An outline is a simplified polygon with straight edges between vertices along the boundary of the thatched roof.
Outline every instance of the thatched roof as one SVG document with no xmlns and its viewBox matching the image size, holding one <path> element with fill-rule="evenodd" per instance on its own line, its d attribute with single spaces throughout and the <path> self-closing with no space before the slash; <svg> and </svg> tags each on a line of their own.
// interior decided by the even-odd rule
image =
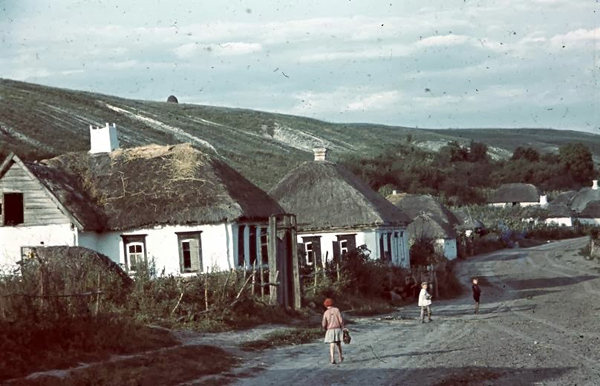
<svg viewBox="0 0 600 386">
<path fill-rule="evenodd" d="M 167 98 L 167 102 L 172 103 L 178 103 L 178 99 L 173 95 L 171 95 Z"/>
<path fill-rule="evenodd" d="M 420 214 L 414 218 L 408 227 L 407 230 L 411 238 L 416 239 L 423 238 L 435 240 L 438 239 L 453 239 L 457 237 L 457 235 L 452 226 L 446 222 L 440 220 L 430 216 L 427 214 Z"/>
<path fill-rule="evenodd" d="M 547 218 L 558 218 L 571 217 L 575 214 L 573 212 L 567 204 L 559 202 L 560 203 L 556 203 L 556 199 L 548 205 L 546 209 L 547 213 Z"/>
<path fill-rule="evenodd" d="M 513 183 L 509 184 L 503 184 L 498 189 L 491 193 L 488 199 L 488 203 L 501 203 L 524 202 L 539 202 L 540 196 L 541 194 L 539 189 L 532 184 L 518 183 Z"/>
<path fill-rule="evenodd" d="M 596 201 L 591 201 L 587 203 L 586 207 L 581 212 L 578 217 L 585 218 L 600 218 L 600 200 L 594 200 Z"/>
<path fill-rule="evenodd" d="M 159 225 L 209 224 L 240 220 L 265 220 L 270 215 L 284 212 L 274 200 L 221 160 L 193 148 L 188 143 L 174 146 L 152 145 L 129 149 L 122 149 L 109 153 L 91 155 L 86 152 L 70 153 L 27 166 L 81 223 L 86 230 L 120 230 Z"/>
<path fill-rule="evenodd" d="M 485 229 L 484 223 L 480 220 L 472 217 L 472 215 L 467 210 L 463 209 L 453 209 L 452 212 L 455 216 L 460 222 L 460 224 L 456 226 L 456 229 L 463 230 L 468 230 Z"/>
<path fill-rule="evenodd" d="M 575 212 L 579 213 L 583 211 L 587 206 L 590 202 L 600 200 L 600 189 L 595 190 L 591 188 L 587 187 L 580 190 L 572 199 L 571 203 L 571 207 Z"/>
<path fill-rule="evenodd" d="M 432 195 L 419 195 L 413 194 L 401 193 L 399 194 L 392 194 L 387 197 L 388 200 L 408 215 L 411 220 L 413 220 L 420 215 L 425 214 L 433 218 L 437 221 L 445 222 L 451 226 L 459 225 L 461 222 L 447 207 L 439 202 Z"/>
<path fill-rule="evenodd" d="M 410 219 L 399 209 L 342 166 L 325 160 L 305 162 L 288 173 L 269 193 L 286 211 L 296 214 L 299 229 L 304 231 L 313 230 L 342 229 L 391 225 L 407 225 Z"/>
<path fill-rule="evenodd" d="M 570 191 L 564 192 L 558 195 L 551 203 L 571 205 L 570 204 L 573 198 L 577 195 L 577 191 L 572 190 Z"/>
</svg>

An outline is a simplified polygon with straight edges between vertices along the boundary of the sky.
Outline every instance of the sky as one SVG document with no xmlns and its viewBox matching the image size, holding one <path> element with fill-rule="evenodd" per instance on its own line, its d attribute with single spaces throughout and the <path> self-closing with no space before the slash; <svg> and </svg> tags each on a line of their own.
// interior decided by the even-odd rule
<svg viewBox="0 0 600 386">
<path fill-rule="evenodd" d="M 582 130 L 600 134 L 600 0 L 304 0 L 300 1 L 244 0 L 0 0 L 0 77 L 54 86 L 147 100 L 164 100 L 173 93 L 180 102 L 255 109 L 305 116 L 335 122 L 364 122 L 426 128 L 537 127 Z"/>
</svg>

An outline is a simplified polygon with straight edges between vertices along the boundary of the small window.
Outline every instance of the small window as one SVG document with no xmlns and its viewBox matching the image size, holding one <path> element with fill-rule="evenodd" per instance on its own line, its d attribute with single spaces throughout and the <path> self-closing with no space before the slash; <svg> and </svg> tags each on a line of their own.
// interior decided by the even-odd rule
<svg viewBox="0 0 600 386">
<path fill-rule="evenodd" d="M 306 264 L 308 265 L 312 265 L 314 262 L 314 257 L 313 243 L 311 242 L 306 242 L 304 245 L 306 257 Z"/>
<path fill-rule="evenodd" d="M 202 257 L 201 238 L 199 232 L 193 232 L 191 233 L 178 233 L 181 272 L 184 273 L 203 272 L 203 267 Z"/>
<path fill-rule="evenodd" d="M 340 241 L 340 249 L 341 255 L 345 255 L 348 251 L 348 242 L 347 240 L 344 240 Z"/>
<path fill-rule="evenodd" d="M 337 235 L 337 242 L 339 246 L 339 255 L 342 256 L 355 249 L 356 249 L 356 238 L 355 234 L 352 234 L 348 235 Z"/>
<path fill-rule="evenodd" d="M 147 261 L 145 239 L 145 235 L 133 235 L 129 236 L 122 236 L 124 244 L 125 254 L 125 266 L 128 271 L 133 273 L 137 272 L 145 267 Z"/>
<path fill-rule="evenodd" d="M 4 213 L 3 218 L 3 224 L 6 226 L 13 226 L 21 224 L 24 222 L 24 202 L 22 193 L 4 193 L 3 198 Z"/>
</svg>

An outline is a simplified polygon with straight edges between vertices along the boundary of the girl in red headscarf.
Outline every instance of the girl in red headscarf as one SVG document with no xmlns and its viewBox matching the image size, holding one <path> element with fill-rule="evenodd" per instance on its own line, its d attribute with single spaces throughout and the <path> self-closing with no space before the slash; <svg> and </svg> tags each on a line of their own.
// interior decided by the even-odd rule
<svg viewBox="0 0 600 386">
<path fill-rule="evenodd" d="M 323 302 L 326 309 L 323 316 L 322 325 L 326 332 L 324 342 L 330 344 L 330 359 L 332 364 L 336 364 L 334 356 L 335 347 L 337 347 L 339 354 L 340 364 L 343 360 L 341 343 L 343 336 L 344 325 L 341 313 L 337 307 L 333 307 L 333 299 L 328 298 Z"/>
</svg>

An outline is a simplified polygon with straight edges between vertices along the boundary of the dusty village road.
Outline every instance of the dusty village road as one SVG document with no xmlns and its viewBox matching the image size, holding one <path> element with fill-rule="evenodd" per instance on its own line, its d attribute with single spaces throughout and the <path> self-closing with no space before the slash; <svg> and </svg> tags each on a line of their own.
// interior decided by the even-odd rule
<svg viewBox="0 0 600 386">
<path fill-rule="evenodd" d="M 600 307 L 600 265 L 594 261 L 588 261 L 577 254 L 587 240 L 583 238 L 553 243 L 529 249 L 505 250 L 460 263 L 457 270 L 463 282 L 468 283 L 469 277 L 476 276 L 482 278 L 482 306 L 479 315 L 472 315 L 472 299 L 469 293 L 457 299 L 434 302 L 434 322 L 422 324 L 417 321 L 418 311 L 416 306 L 403 307 L 396 315 L 410 318 L 409 320 L 364 318 L 351 326 L 353 342 L 344 346 L 345 360 L 343 364 L 329 365 L 326 344 L 318 343 L 277 349 L 255 354 L 245 367 L 254 369 L 235 382 L 240 385 L 490 385 L 600 385 L 600 323 L 598 319 Z"/>
</svg>

